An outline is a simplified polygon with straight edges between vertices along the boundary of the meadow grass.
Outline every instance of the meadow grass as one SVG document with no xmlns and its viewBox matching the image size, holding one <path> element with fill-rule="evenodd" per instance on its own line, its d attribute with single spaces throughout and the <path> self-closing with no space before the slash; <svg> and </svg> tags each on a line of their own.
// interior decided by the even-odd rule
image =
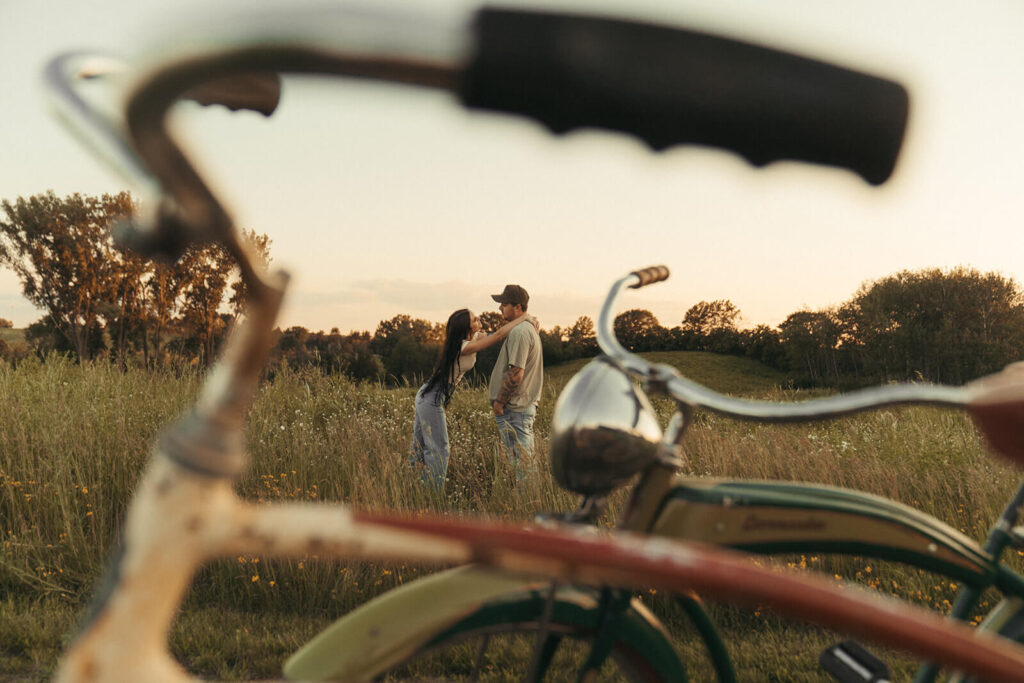
<svg viewBox="0 0 1024 683">
<path fill-rule="evenodd" d="M 5 399 L 0 424 L 0 677 L 29 680 L 47 678 L 86 604 L 115 540 L 125 505 L 161 427 L 181 414 L 197 393 L 200 378 L 196 373 L 121 371 L 106 365 L 79 366 L 59 358 L 0 365 L 0 390 Z M 391 389 L 308 372 L 283 372 L 261 387 L 250 414 L 247 438 L 254 463 L 236 486 L 241 496 L 254 501 L 302 500 L 346 503 L 357 507 L 431 511 L 526 522 L 538 511 L 566 511 L 578 501 L 553 483 L 541 456 L 538 476 L 519 491 L 502 455 L 483 387 L 460 387 L 447 411 L 452 451 L 448 484 L 442 495 L 419 484 L 407 461 L 415 388 Z M 701 477 L 735 477 L 809 481 L 849 487 L 892 498 L 926 511 L 974 538 L 982 538 L 1016 485 L 1018 473 L 987 456 L 968 418 L 939 409 L 889 409 L 812 426 L 761 426 L 701 414 L 693 424 L 684 449 L 689 474 Z M 278 676 L 281 661 L 328 622 L 383 591 L 432 571 L 413 564 L 374 565 L 305 558 L 284 561 L 242 556 L 221 559 L 200 570 L 171 634 L 171 650 L 193 673 L 208 677 L 241 678 Z M 817 653 L 838 635 L 764 614 L 711 605 L 714 617 L 723 627 L 742 680 L 818 680 Z M 805 555 L 757 561 L 822 573 L 944 612 L 957 587 L 928 575 L 883 562 Z M 743 395 L 795 401 L 806 393 L 780 389 L 785 377 L 710 354 L 652 354 L 712 387 Z M 641 595 L 669 624 L 698 681 L 707 678 L 704 660 L 677 607 L 667 597 L 650 590 Z M 543 455 L 557 393 L 581 363 L 550 369 L 536 424 L 538 453 Z M 603 523 L 610 525 L 625 496 L 619 493 Z M 664 425 L 670 405 L 655 400 Z M 891 652 L 901 672 L 913 664 Z"/>
</svg>

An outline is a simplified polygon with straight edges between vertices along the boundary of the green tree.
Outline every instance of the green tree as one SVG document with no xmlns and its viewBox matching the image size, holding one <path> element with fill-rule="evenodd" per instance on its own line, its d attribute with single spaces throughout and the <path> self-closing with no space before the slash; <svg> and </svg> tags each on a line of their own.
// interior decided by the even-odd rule
<svg viewBox="0 0 1024 683">
<path fill-rule="evenodd" d="M 971 268 L 958 267 L 950 270 L 932 269 L 901 272 L 863 285 L 841 311 L 845 334 L 864 371 L 871 376 L 887 380 L 922 378 L 931 381 L 958 384 L 996 370 L 1010 362 L 1020 359 L 1024 340 L 1024 298 L 1016 281 L 994 272 L 983 273 Z"/>
<path fill-rule="evenodd" d="M 244 284 L 239 278 L 236 265 L 224 249 L 210 245 L 190 247 L 180 259 L 172 263 L 159 260 L 147 262 L 143 285 L 143 306 L 139 314 L 141 323 L 140 346 L 145 364 L 163 365 L 167 336 L 174 333 L 194 337 L 190 345 L 195 348 L 205 363 L 212 359 L 216 343 L 225 330 L 223 298 L 230 287 L 231 295 L 226 304 L 234 319 L 241 315 L 247 293 Z M 259 267 L 265 270 L 271 261 L 269 237 L 244 230 L 241 237 L 248 245 Z"/>
<path fill-rule="evenodd" d="M 415 319 L 405 313 L 380 322 L 370 342 L 370 349 L 381 359 L 388 375 L 395 381 L 413 382 L 430 372 L 445 334 L 443 324 L 437 324 L 421 319 Z"/>
<path fill-rule="evenodd" d="M 118 359 L 122 367 L 126 369 L 137 342 L 144 347 L 146 332 L 145 328 L 148 317 L 146 290 L 146 279 L 152 268 L 151 264 L 137 254 L 114 250 L 110 255 L 112 261 L 112 288 L 109 293 L 110 300 L 104 302 L 99 308 L 106 322 L 105 326 L 111 351 Z"/>
<path fill-rule="evenodd" d="M 706 336 L 717 330 L 727 329 L 736 330 L 736 321 L 740 314 L 739 309 L 728 299 L 710 301 L 700 301 L 685 312 L 682 324 L 683 330 L 689 330 L 699 335 Z"/>
<path fill-rule="evenodd" d="M 834 310 L 811 311 L 803 310 L 791 314 L 779 326 L 779 338 L 787 360 L 788 369 L 804 373 L 811 382 L 816 383 L 824 381 L 838 382 L 840 373 L 838 358 L 838 349 L 842 333 L 842 327 Z"/>
<path fill-rule="evenodd" d="M 187 278 L 182 287 L 181 321 L 199 355 L 200 364 L 209 364 L 213 360 L 217 343 L 227 327 L 227 322 L 220 310 L 229 282 L 230 271 L 234 265 L 233 259 L 221 245 L 212 243 L 190 245 L 179 261 Z"/>
<path fill-rule="evenodd" d="M 344 336 L 334 327 L 328 334 L 310 331 L 303 327 L 295 326 L 280 333 L 271 358 L 271 366 L 284 365 L 291 368 L 315 368 L 326 374 L 342 373 L 356 380 L 382 381 L 387 372 L 380 358 L 369 349 L 370 335 L 366 332 L 356 332 Z"/>
<path fill-rule="evenodd" d="M 728 299 L 710 301 L 700 301 L 685 312 L 681 327 L 681 336 L 688 348 L 711 351 L 719 353 L 736 353 L 741 348 L 741 338 L 736 327 L 736 321 L 740 314 L 739 309 Z"/>
<path fill-rule="evenodd" d="M 176 262 L 152 261 L 150 276 L 146 281 L 143 293 L 145 301 L 143 312 L 145 324 L 141 342 L 144 364 L 148 367 L 153 365 L 162 366 L 165 361 L 165 343 L 168 336 L 177 326 L 176 322 L 184 297 L 184 291 L 190 280 L 189 261 L 180 259 Z"/>
<path fill-rule="evenodd" d="M 595 355 L 598 349 L 595 328 L 592 319 L 587 316 L 580 316 L 567 331 L 569 350 L 569 358 L 585 357 Z"/>
<path fill-rule="evenodd" d="M 20 280 L 24 297 L 45 311 L 54 329 L 66 339 L 80 361 L 88 361 L 92 356 L 89 339 L 102 324 L 101 303 L 117 299 L 117 258 L 106 228 L 112 219 L 129 215 L 132 211 L 131 197 L 125 192 L 98 198 L 75 194 L 61 198 L 50 192 L 0 203 L 4 216 L 0 223 L 0 263 L 12 269 Z"/>
<path fill-rule="evenodd" d="M 344 352 L 338 356 L 341 363 L 340 368 L 346 375 L 357 380 L 368 380 L 376 382 L 382 381 L 386 374 L 386 369 L 380 357 L 371 351 L 369 345 L 369 337 L 365 332 L 361 338 L 359 334 L 348 335 L 343 342 Z"/>
<path fill-rule="evenodd" d="M 545 366 L 550 366 L 558 364 L 568 359 L 567 348 L 568 336 L 559 325 L 548 330 L 542 329 L 538 332 L 541 344 L 543 362 Z"/>
<path fill-rule="evenodd" d="M 759 324 L 753 328 L 742 331 L 743 340 L 742 344 L 745 355 L 767 365 L 782 369 L 785 356 L 785 350 L 782 344 L 779 331 L 764 324 Z"/>
<path fill-rule="evenodd" d="M 50 192 L 0 203 L 4 218 L 0 222 L 0 264 L 10 267 L 19 277 L 25 297 L 47 312 L 49 324 L 37 328 L 32 338 L 40 346 L 60 348 L 63 344 L 47 341 L 51 332 L 61 335 L 81 362 L 108 348 L 124 366 L 139 351 L 146 365 L 163 362 L 165 337 L 172 331 L 183 335 L 180 346 L 193 348 L 203 362 L 209 362 L 226 325 L 222 309 L 233 263 L 224 248 L 214 245 L 191 246 L 177 263 L 152 262 L 114 248 L 107 226 L 115 219 L 131 216 L 135 208 L 128 192 L 96 198 L 75 194 L 61 199 Z M 242 236 L 263 268 L 270 262 L 268 237 L 244 230 Z M 236 315 L 244 299 L 244 287 L 236 276 L 229 305 Z"/>
<path fill-rule="evenodd" d="M 382 359 L 387 373 L 395 382 L 414 384 L 423 381 L 430 373 L 436 361 L 440 348 L 438 344 L 421 342 L 408 335 L 404 335 L 399 338 L 388 356 Z"/>
<path fill-rule="evenodd" d="M 380 321 L 373 336 L 372 345 L 376 352 L 386 355 L 401 338 L 407 336 L 420 343 L 442 343 L 444 335 L 444 325 L 421 319 L 417 319 L 405 314 L 399 314 L 387 320 Z"/>
<path fill-rule="evenodd" d="M 642 309 L 631 309 L 620 314 L 614 319 L 613 328 L 615 334 L 620 343 L 626 348 L 632 351 L 642 351 L 655 348 L 665 333 L 657 319 L 650 311 Z"/>
<path fill-rule="evenodd" d="M 482 332 L 489 334 L 495 331 L 505 323 L 505 321 L 500 312 L 494 311 L 484 311 L 479 314 Z"/>
<path fill-rule="evenodd" d="M 281 360 L 291 368 L 296 369 L 313 363 L 314 357 L 309 346 L 310 332 L 303 326 L 293 326 L 285 330 L 278 339 L 277 350 L 281 356 Z"/>
<path fill-rule="evenodd" d="M 270 246 L 272 242 L 266 234 L 258 234 L 253 230 L 242 229 L 240 234 L 242 241 L 247 247 L 258 271 L 263 272 L 267 270 L 272 259 L 270 252 Z M 235 317 L 240 316 L 244 311 L 245 302 L 248 295 L 246 285 L 237 272 L 237 268 L 231 287 L 232 294 L 228 302 Z"/>
</svg>

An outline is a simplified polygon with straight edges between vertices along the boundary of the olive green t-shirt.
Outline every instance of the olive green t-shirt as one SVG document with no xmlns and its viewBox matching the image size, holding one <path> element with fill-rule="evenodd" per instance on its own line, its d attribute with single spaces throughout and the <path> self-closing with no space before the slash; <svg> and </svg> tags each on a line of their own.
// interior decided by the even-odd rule
<svg viewBox="0 0 1024 683">
<path fill-rule="evenodd" d="M 538 403 L 541 394 L 543 379 L 543 363 L 540 337 L 532 324 L 526 320 L 512 329 L 503 343 L 489 381 L 489 400 L 493 403 L 501 390 L 505 371 L 509 365 L 523 368 L 524 374 L 522 382 L 505 407 L 507 411 L 520 412 Z"/>
</svg>

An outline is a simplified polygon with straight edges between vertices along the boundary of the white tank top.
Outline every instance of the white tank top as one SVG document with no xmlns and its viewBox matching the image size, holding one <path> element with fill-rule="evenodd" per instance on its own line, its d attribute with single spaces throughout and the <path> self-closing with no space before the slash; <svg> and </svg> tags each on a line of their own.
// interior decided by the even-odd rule
<svg viewBox="0 0 1024 683">
<path fill-rule="evenodd" d="M 477 355 L 475 352 L 470 354 L 462 354 L 457 358 L 453 369 L 454 373 L 453 385 L 457 384 L 462 378 L 464 374 L 473 368 L 475 364 Z M 463 349 L 472 340 L 463 340 L 461 348 Z M 475 340 L 480 334 L 478 330 L 471 339 Z"/>
</svg>

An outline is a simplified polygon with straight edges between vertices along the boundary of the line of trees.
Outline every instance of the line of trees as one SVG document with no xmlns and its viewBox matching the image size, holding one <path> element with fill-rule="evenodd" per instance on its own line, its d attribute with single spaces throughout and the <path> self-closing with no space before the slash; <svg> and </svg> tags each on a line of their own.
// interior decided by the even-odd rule
<svg viewBox="0 0 1024 683">
<path fill-rule="evenodd" d="M 1022 359 L 1024 347 L 1024 295 L 1013 279 L 961 267 L 948 270 L 905 271 L 862 285 L 849 301 L 831 309 L 794 311 L 776 328 L 763 325 L 739 330 L 740 311 L 730 300 L 700 301 L 685 312 L 679 325 L 667 329 L 649 310 L 633 309 L 617 315 L 613 328 L 620 342 L 632 351 L 693 350 L 746 356 L 786 372 L 796 385 L 808 386 L 853 386 L 892 381 L 926 381 L 960 384 Z M 310 333 L 299 327 L 285 332 L 286 348 L 279 348 L 278 360 L 294 365 L 308 364 L 313 356 L 324 370 L 342 369 L 355 377 L 414 383 L 430 371 L 443 335 L 443 325 L 400 315 L 380 323 L 374 334 L 348 335 Z M 540 331 L 546 365 L 551 365 L 598 353 L 593 321 L 584 315 L 568 328 L 555 327 Z M 498 351 L 490 348 L 477 360 L 477 374 L 490 371 Z M 484 330 L 495 330 L 502 322 L 496 311 L 481 314 Z M 352 356 L 339 363 L 328 349 Z M 290 340 L 306 339 L 305 347 Z"/>
<path fill-rule="evenodd" d="M 946 270 L 936 268 L 902 272 L 862 284 L 852 298 L 837 307 L 793 312 L 776 329 L 763 325 L 741 330 L 735 326 L 740 311 L 728 300 L 700 302 L 687 311 L 679 327 L 663 328 L 649 311 L 629 310 L 616 318 L 615 329 L 620 340 L 632 350 L 700 350 L 748 356 L 787 372 L 798 384 L 838 386 L 914 380 L 959 384 L 997 370 L 1024 357 L 1024 295 L 1015 280 L 993 272 L 983 273 L 965 266 Z"/>
<path fill-rule="evenodd" d="M 836 308 L 791 314 L 779 327 L 790 366 L 800 367 L 811 380 L 834 382 L 846 375 L 881 381 L 919 379 L 956 385 L 996 370 L 1021 358 L 1024 347 L 1024 296 L 1016 282 L 997 273 L 960 267 L 949 270 L 931 269 L 901 272 L 861 286 L 849 301 Z"/>
<path fill-rule="evenodd" d="M 272 357 L 272 366 L 286 365 L 292 368 L 315 367 L 324 372 L 342 372 L 355 379 L 385 382 L 389 384 L 415 384 L 428 376 L 434 365 L 444 337 L 444 325 L 400 314 L 379 323 L 375 331 L 341 334 L 335 327 L 330 333 L 312 332 L 302 327 L 291 327 L 282 332 Z M 584 315 L 572 325 L 564 329 L 558 326 L 539 330 L 545 363 L 550 366 L 576 358 L 595 356 L 598 351 L 593 321 Z M 470 381 L 484 381 L 496 361 L 500 347 L 496 346 L 480 352 L 475 366 L 468 376 Z M 505 322 L 498 311 L 486 311 L 479 314 L 482 330 L 491 333 Z"/>
<path fill-rule="evenodd" d="M 146 259 L 116 249 L 107 226 L 114 221 L 130 219 L 136 209 L 128 192 L 98 197 L 75 194 L 61 198 L 50 192 L 0 203 L 0 264 L 11 269 L 19 278 L 24 296 L 46 314 L 26 330 L 26 339 L 38 353 L 69 352 L 82 362 L 105 355 L 124 365 L 137 361 L 150 368 L 172 362 L 209 362 L 229 323 L 242 312 L 242 283 L 233 275 L 234 261 L 219 244 L 192 245 L 175 264 Z M 268 237 L 248 231 L 243 234 L 265 266 L 270 261 Z"/>
<path fill-rule="evenodd" d="M 747 356 L 787 372 L 796 383 L 807 385 L 848 385 L 914 379 L 959 384 L 1021 359 L 1024 342 L 1024 295 L 1015 281 L 1000 274 L 963 268 L 905 271 L 862 285 L 849 301 L 833 308 L 792 312 L 780 325 L 738 329 L 739 310 L 730 300 L 700 301 L 685 312 L 678 325 L 665 328 L 649 310 L 633 309 L 616 316 L 613 329 L 622 344 L 633 351 L 695 350 Z M 0 203 L 0 263 L 17 273 L 25 297 L 47 313 L 26 330 L 26 340 L 34 353 L 69 352 L 83 362 L 98 358 L 149 367 L 209 362 L 230 323 L 240 314 L 244 295 L 228 254 L 217 245 L 192 246 L 175 264 L 147 260 L 115 249 L 106 227 L 112 220 L 129 219 L 135 210 L 129 193 L 91 197 L 75 194 L 61 199 L 50 192 Z M 299 326 L 280 331 L 273 364 L 315 368 L 360 379 L 415 384 L 431 371 L 444 334 L 443 324 L 402 315 L 381 322 L 373 333 L 312 332 Z M 549 366 L 598 353 L 593 320 L 583 315 L 570 326 L 540 330 L 545 362 Z M 268 237 L 245 231 L 244 236 L 266 267 L 270 260 Z M 499 351 L 495 348 L 481 353 L 475 375 L 488 373 Z M 483 329 L 491 332 L 503 323 L 498 312 L 481 313 Z M 17 356 L 0 338 L 0 357 Z"/>
</svg>

